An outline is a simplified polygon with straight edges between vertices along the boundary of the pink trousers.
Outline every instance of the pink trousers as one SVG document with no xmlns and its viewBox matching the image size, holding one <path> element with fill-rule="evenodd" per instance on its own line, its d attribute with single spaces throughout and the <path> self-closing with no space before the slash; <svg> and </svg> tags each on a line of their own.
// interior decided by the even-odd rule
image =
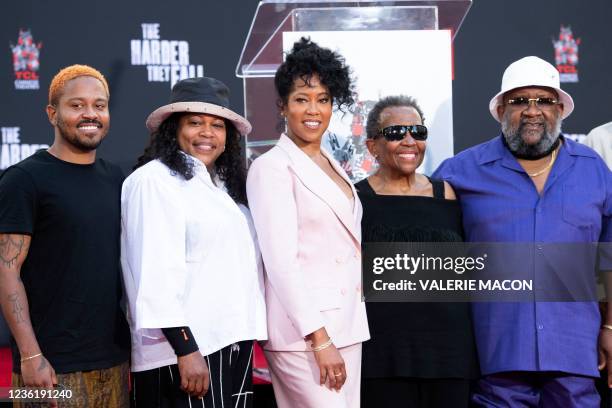
<svg viewBox="0 0 612 408">
<path fill-rule="evenodd" d="M 326 385 L 320 385 L 320 371 L 312 352 L 264 351 L 270 369 L 274 391 L 278 408 L 359 408 L 360 402 L 361 360 L 362 346 L 359 342 L 358 344 L 338 349 L 345 362 L 347 378 L 345 383 L 340 391 L 330 390 Z"/>
</svg>

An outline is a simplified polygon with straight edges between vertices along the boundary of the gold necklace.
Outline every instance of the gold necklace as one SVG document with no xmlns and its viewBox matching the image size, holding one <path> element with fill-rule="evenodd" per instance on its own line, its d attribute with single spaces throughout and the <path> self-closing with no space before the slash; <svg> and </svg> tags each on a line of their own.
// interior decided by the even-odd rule
<svg viewBox="0 0 612 408">
<path fill-rule="evenodd" d="M 552 153 L 551 158 L 548 164 L 542 169 L 534 173 L 527 173 L 530 177 L 534 178 L 544 173 L 549 169 L 551 168 L 555 161 L 557 156 L 557 149 L 555 149 Z"/>
</svg>

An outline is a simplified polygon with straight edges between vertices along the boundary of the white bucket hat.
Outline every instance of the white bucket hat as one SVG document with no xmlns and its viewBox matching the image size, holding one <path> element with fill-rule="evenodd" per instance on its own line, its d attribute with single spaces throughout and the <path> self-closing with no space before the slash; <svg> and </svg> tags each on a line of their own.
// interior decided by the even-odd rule
<svg viewBox="0 0 612 408">
<path fill-rule="evenodd" d="M 562 120 L 570 115 L 574 108 L 574 103 L 572 97 L 560 88 L 559 72 L 555 67 L 543 59 L 533 56 L 528 56 L 514 62 L 507 67 L 503 75 L 501 89 L 491 100 L 489 104 L 489 108 L 490 112 L 495 119 L 500 122 L 497 110 L 498 105 L 502 103 L 503 95 L 507 92 L 517 88 L 532 86 L 538 86 L 552 88 L 557 92 L 560 101 L 563 105 Z"/>
</svg>

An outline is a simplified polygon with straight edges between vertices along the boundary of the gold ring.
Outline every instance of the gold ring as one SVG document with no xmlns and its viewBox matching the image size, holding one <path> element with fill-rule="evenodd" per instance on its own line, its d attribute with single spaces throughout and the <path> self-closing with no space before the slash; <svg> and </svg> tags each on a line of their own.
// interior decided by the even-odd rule
<svg viewBox="0 0 612 408">
<path fill-rule="evenodd" d="M 343 375 L 340 373 L 334 373 L 334 376 L 337 377 Z"/>
</svg>

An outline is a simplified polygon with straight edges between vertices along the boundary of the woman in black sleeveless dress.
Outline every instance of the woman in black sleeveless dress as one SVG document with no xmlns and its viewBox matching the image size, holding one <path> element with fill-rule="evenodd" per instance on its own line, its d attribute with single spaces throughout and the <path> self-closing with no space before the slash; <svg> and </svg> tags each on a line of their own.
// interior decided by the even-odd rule
<svg viewBox="0 0 612 408">
<path fill-rule="evenodd" d="M 407 303 L 366 303 L 371 336 L 371 341 L 364 343 L 362 373 L 362 406 L 379 408 L 392 407 L 468 407 L 469 401 L 470 381 L 478 376 L 478 368 L 468 303 Z M 367 146 L 380 165 L 375 174 L 355 185 L 363 205 L 362 242 L 463 242 L 461 211 L 450 186 L 439 180 L 432 180 L 414 172 L 424 159 L 427 130 L 422 124 L 422 112 L 415 100 L 406 96 L 386 97 L 376 104 L 368 116 L 367 131 Z"/>
</svg>

